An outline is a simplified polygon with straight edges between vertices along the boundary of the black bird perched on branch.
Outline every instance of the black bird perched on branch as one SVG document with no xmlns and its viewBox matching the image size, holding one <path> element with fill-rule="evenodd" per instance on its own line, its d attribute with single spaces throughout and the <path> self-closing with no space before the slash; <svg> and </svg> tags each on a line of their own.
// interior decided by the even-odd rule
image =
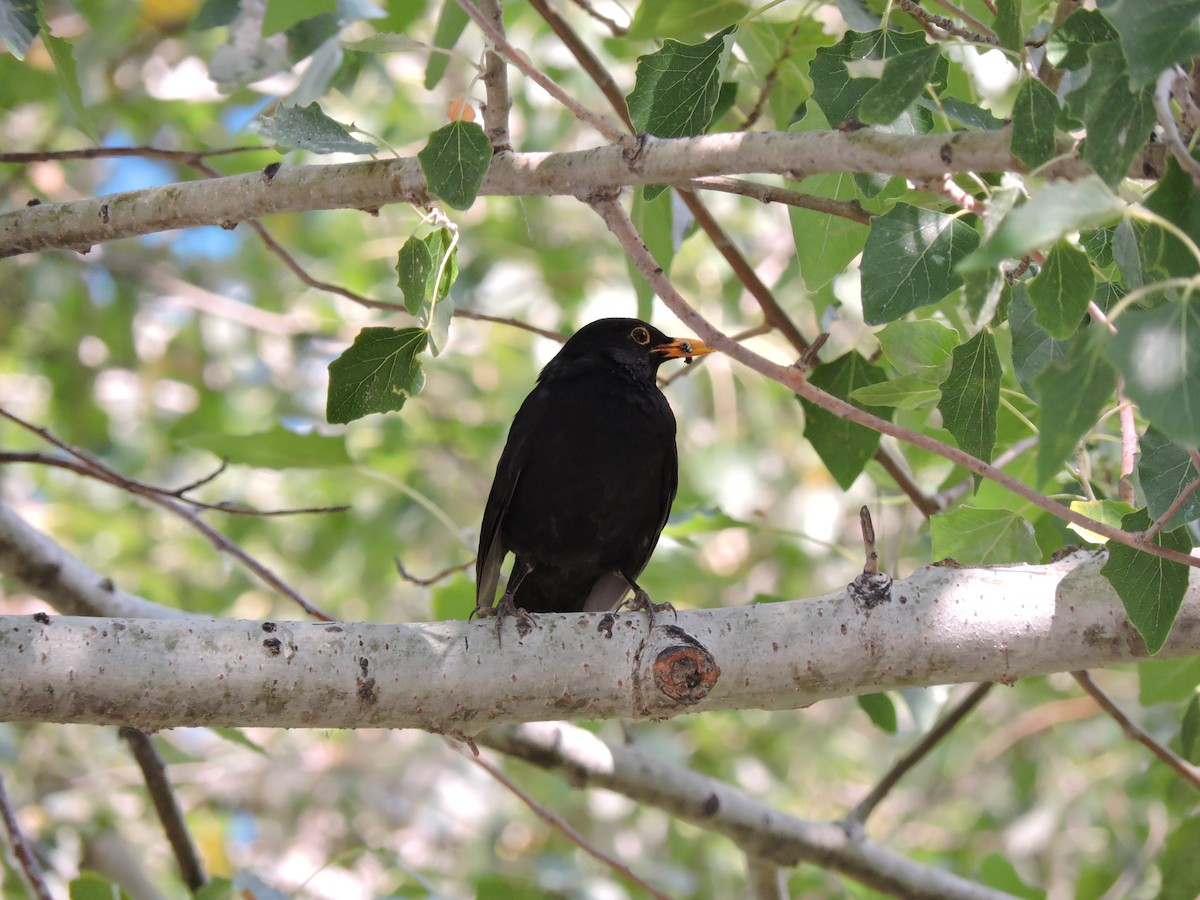
<svg viewBox="0 0 1200 900">
<path fill-rule="evenodd" d="M 591 322 L 572 336 L 539 375 L 538 382 L 516 414 L 496 472 L 483 517 L 477 561 L 477 614 L 505 616 L 522 613 L 614 610 L 632 588 L 632 606 L 654 612 L 655 606 L 636 581 L 650 558 L 667 519 L 678 483 L 675 417 L 654 378 L 660 365 L 670 358 L 691 359 L 713 351 L 697 339 L 672 338 L 638 319 L 610 318 Z M 509 551 L 516 557 L 500 604 L 493 608 L 502 562 Z"/>
</svg>

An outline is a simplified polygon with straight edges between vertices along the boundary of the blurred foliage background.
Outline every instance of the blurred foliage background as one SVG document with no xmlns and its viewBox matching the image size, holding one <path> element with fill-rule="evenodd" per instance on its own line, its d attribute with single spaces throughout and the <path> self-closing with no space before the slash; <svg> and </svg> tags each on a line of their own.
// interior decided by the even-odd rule
<svg viewBox="0 0 1200 900">
<path fill-rule="evenodd" d="M 196 496 L 263 510 L 348 505 L 348 511 L 274 517 L 207 514 L 205 518 L 321 608 L 342 619 L 404 622 L 464 616 L 474 603 L 471 577 L 459 572 L 427 588 L 398 577 L 395 559 L 418 577 L 471 561 L 483 503 L 512 415 L 558 344 L 514 326 L 456 316 L 445 353 L 426 362 L 427 387 L 400 412 L 330 427 L 323 417 L 328 365 L 365 325 L 413 322 L 305 285 L 247 226 L 170 232 L 93 247 L 86 256 L 59 250 L 0 262 L 0 404 L 136 480 L 181 487 L 230 464 Z M 206 730 L 178 729 L 159 738 L 208 867 L 260 895 L 623 898 L 636 892 L 566 841 L 440 737 L 411 732 L 245 732 L 253 747 Z M 1152 863 L 1194 797 L 1147 754 L 1134 750 L 1065 675 L 994 690 L 978 713 L 901 785 L 871 821 L 871 836 L 917 859 L 1030 896 L 1093 898 L 1154 895 L 1160 878 Z M 902 577 L 931 558 L 927 525 L 875 463 L 843 493 L 802 438 L 804 413 L 794 398 L 716 355 L 672 376 L 666 392 L 680 422 L 681 489 L 667 533 L 642 581 L 653 597 L 687 608 L 798 598 L 841 588 L 861 567 L 856 509 L 873 508 L 886 569 Z M 281 158 L 261 145 L 251 124 L 301 83 L 306 35 L 292 34 L 279 71 L 221 93 L 207 73 L 228 32 L 196 23 L 223 4 L 165 0 L 46 2 L 45 20 L 74 50 L 86 121 L 70 106 L 41 40 L 22 59 L 0 54 L 0 141 L 7 150 L 48 151 L 99 145 L 195 150 L 250 145 L 248 152 L 205 159 L 220 175 L 253 171 Z M 879 729 L 851 698 L 792 713 L 708 713 L 634 729 L 639 744 L 805 817 L 835 818 L 856 802 L 957 691 L 936 688 L 896 695 L 897 728 Z M 572 198 L 482 198 L 454 219 L 462 233 L 454 306 L 564 334 L 599 316 L 644 314 L 670 335 L 687 333 L 631 279 L 622 253 L 597 217 Z M 125 589 L 165 605 L 222 618 L 301 618 L 299 611 L 179 520 L 112 487 L 39 465 L 0 468 L 0 490 L 21 514 Z M 135 860 L 151 887 L 122 882 L 136 896 L 182 896 L 170 857 L 126 748 L 108 729 L 0 724 L 0 762 L 27 829 L 61 879 L 90 867 L 116 878 L 122 853 Z M 745 859 L 730 843 L 604 790 L 579 792 L 552 776 L 515 762 L 508 770 L 536 798 L 674 897 L 722 898 L 745 891 Z M 453 52 L 343 53 L 321 107 L 404 156 L 415 155 L 458 97 L 478 105 L 479 34 L 469 27 Z M 419 211 L 393 204 L 374 216 L 348 210 L 268 217 L 261 223 L 310 276 L 376 300 L 397 303 L 395 253 L 421 222 Z M 714 194 L 705 200 L 808 336 L 831 330 L 831 355 L 874 346 L 854 311 L 855 267 L 814 293 L 804 287 L 787 209 Z M 736 79 L 761 79 L 789 31 L 800 35 L 762 126 L 786 128 L 809 87 L 805 72 L 816 47 L 835 44 L 854 16 L 880 13 L 883 3 L 771 3 L 755 24 L 764 50 L 735 56 Z M 8 209 L 205 177 L 183 160 L 126 157 L 3 165 L 0 190 Z M 701 40 L 742 7 L 707 1 L 602 7 L 635 30 L 617 38 L 571 3 L 560 9 L 627 91 L 637 58 L 666 39 Z M 708 318 L 731 332 L 758 324 L 762 314 L 703 235 L 679 243 L 671 278 Z M 562 150 L 599 144 L 597 137 L 514 73 L 513 141 L 517 150 Z M 505 22 L 514 44 L 586 105 L 606 111 L 599 92 L 527 3 L 508 2 Z M 345 39 L 392 31 L 431 45 L 448 13 L 434 0 L 392 0 L 345 26 Z M 794 896 L 869 897 L 871 892 L 803 865 L 789 879 Z M 903 456 L 927 492 L 962 477 L 941 459 L 905 449 Z M 1166 690 L 1143 719 L 1164 741 L 1175 735 L 1179 697 Z M 5 421 L 0 436 L 5 450 L 47 450 L 35 436 Z M 795 359 L 788 344 L 770 333 L 749 343 L 779 361 Z M 0 601 L 4 613 L 34 612 L 42 604 L 11 589 Z M 1138 679 L 1112 671 L 1104 684 L 1132 705 Z M 8 859 L 0 867 L 0 895 L 24 896 Z M 757 95 L 743 89 L 724 116 L 745 119 Z M 431 58 L 445 63 L 444 77 L 427 90 Z M 331 440 L 306 447 L 293 438 L 311 433 Z M 1159 663 L 1165 682 L 1186 663 Z M 620 737 L 617 723 L 596 723 L 605 736 Z M 284 164 L 314 161 L 290 152 Z"/>
</svg>

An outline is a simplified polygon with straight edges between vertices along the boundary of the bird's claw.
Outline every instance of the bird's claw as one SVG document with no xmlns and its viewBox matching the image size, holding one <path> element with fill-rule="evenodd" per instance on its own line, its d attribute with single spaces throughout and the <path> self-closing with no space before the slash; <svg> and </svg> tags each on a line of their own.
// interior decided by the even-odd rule
<svg viewBox="0 0 1200 900">
<path fill-rule="evenodd" d="M 516 606 L 512 594 L 505 592 L 495 607 L 486 607 L 480 606 L 475 609 L 474 615 L 480 618 L 496 617 L 495 631 L 498 645 L 502 645 L 502 626 L 505 619 L 510 618 L 517 618 L 518 639 L 527 635 L 538 626 L 534 616 L 526 610 Z"/>
<path fill-rule="evenodd" d="M 645 611 L 649 621 L 650 628 L 654 627 L 656 614 L 665 611 L 670 611 L 677 621 L 678 613 L 670 602 L 654 603 L 644 589 L 636 588 L 633 595 L 618 606 L 618 610 L 626 608 L 632 611 Z"/>
</svg>

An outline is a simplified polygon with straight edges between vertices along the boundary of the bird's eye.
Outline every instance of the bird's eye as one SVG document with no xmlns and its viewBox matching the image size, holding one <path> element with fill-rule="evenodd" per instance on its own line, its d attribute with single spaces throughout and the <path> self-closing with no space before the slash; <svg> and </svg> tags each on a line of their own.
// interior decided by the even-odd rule
<svg viewBox="0 0 1200 900">
<path fill-rule="evenodd" d="M 630 331 L 630 336 L 633 341 L 642 346 L 648 345 L 650 341 L 650 336 L 648 331 L 645 327 L 639 326 Z"/>
</svg>

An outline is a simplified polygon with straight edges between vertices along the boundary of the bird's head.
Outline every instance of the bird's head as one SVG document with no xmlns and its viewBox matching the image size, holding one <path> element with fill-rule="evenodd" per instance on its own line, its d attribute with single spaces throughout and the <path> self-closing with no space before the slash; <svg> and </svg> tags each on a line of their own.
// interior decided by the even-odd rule
<svg viewBox="0 0 1200 900">
<path fill-rule="evenodd" d="M 642 320 L 630 318 L 605 318 L 585 325 L 568 340 L 542 373 L 542 378 L 567 375 L 589 368 L 600 366 L 621 368 L 651 378 L 661 364 L 669 359 L 682 358 L 690 363 L 692 358 L 714 352 L 700 340 L 693 338 L 672 338 Z"/>
</svg>

